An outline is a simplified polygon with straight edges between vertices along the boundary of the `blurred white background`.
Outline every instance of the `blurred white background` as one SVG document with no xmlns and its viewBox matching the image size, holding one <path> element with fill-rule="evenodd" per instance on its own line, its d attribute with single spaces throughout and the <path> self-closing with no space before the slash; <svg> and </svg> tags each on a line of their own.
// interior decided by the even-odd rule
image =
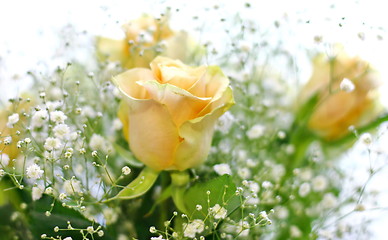
<svg viewBox="0 0 388 240">
<path fill-rule="evenodd" d="M 292 55 L 301 56 L 305 48 L 319 48 L 313 40 L 315 36 L 320 36 L 325 42 L 334 43 L 341 42 L 349 52 L 359 55 L 371 62 L 381 73 L 383 82 L 387 81 L 388 69 L 386 65 L 388 49 L 388 17 L 384 0 L 358 0 L 328 1 L 312 0 L 232 1 L 203 0 L 198 1 L 160 0 L 112 0 L 108 1 L 100 0 L 90 1 L 68 0 L 64 1 L 42 0 L 28 1 L 15 0 L 11 1 L 3 1 L 0 5 L 0 82 L 1 99 L 6 99 L 27 88 L 30 83 L 26 74 L 27 70 L 38 70 L 43 72 L 66 64 L 66 62 L 76 59 L 88 65 L 88 55 L 81 51 L 83 49 L 91 52 L 93 48 L 91 36 L 102 35 L 117 38 L 123 37 L 120 26 L 127 21 L 138 17 L 143 13 L 148 13 L 156 16 L 163 12 L 168 5 L 173 11 L 172 28 L 194 31 L 199 23 L 206 32 L 204 37 L 197 32 L 196 38 L 208 38 L 217 46 L 223 42 L 218 33 L 224 30 L 219 19 L 234 15 L 239 11 L 241 15 L 255 21 L 261 26 L 270 30 L 274 28 L 274 21 L 281 21 L 285 24 L 282 31 L 276 31 L 277 38 L 284 38 L 286 46 Z M 366 151 L 365 146 L 360 145 L 355 151 L 347 154 L 344 158 L 344 165 L 355 178 L 353 184 L 363 184 L 368 176 L 367 169 L 370 163 L 365 161 L 365 155 L 359 154 Z M 379 192 L 379 206 L 388 206 L 388 171 L 383 171 L 373 178 L 368 188 L 375 189 Z M 387 239 L 388 216 L 386 211 L 370 211 L 367 216 L 373 216 L 376 220 L 372 227 L 376 239 Z M 299 67 L 301 81 L 307 81 L 311 69 L 307 64 Z M 382 86 L 382 102 L 388 107 L 387 86 Z M 372 147 L 383 148 L 388 141 L 382 139 Z M 206 8 L 213 8 L 216 4 L 220 7 L 217 13 L 207 11 Z M 249 2 L 253 8 L 248 10 L 244 8 L 244 2 Z M 63 41 L 69 42 L 71 48 L 62 48 Z M 193 25 L 193 18 L 196 14 L 200 19 Z M 70 49 L 79 49 L 71 52 Z"/>
</svg>

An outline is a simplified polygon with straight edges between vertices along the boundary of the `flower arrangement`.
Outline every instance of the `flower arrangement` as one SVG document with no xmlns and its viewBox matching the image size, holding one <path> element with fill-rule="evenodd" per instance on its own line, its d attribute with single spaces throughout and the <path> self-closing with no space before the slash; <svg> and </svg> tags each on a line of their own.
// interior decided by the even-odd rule
<svg viewBox="0 0 388 240">
<path fill-rule="evenodd" d="M 85 62 L 73 60 L 52 70 L 47 74 L 31 70 L 27 75 L 34 85 L 3 103 L 0 115 L 0 226 L 4 239 L 43 239 L 60 240 L 91 239 L 153 239 L 346 239 L 355 236 L 372 236 L 366 224 L 346 221 L 350 216 L 376 209 L 373 192 L 368 192 L 368 184 L 385 166 L 386 153 L 376 148 L 386 134 L 383 126 L 388 118 L 379 94 L 382 81 L 377 69 L 364 59 L 346 52 L 346 45 L 326 43 L 326 52 L 307 48 L 312 74 L 299 85 L 288 77 L 295 69 L 294 57 L 281 46 L 264 41 L 265 36 L 253 22 L 238 15 L 220 20 L 240 29 L 234 32 L 232 27 L 226 31 L 230 41 L 224 50 L 211 42 L 203 42 L 190 31 L 177 31 L 170 27 L 175 12 L 170 9 L 157 16 L 146 14 L 123 25 L 125 37 L 118 39 L 91 35 L 92 51 Z M 352 180 L 341 164 L 341 157 L 361 148 L 357 155 L 370 161 L 367 179 L 361 186 L 350 186 Z M 241 5 L 244 10 L 253 11 L 250 2 Z M 265 61 L 261 60 L 257 54 L 265 54 Z M 322 44 L 317 36 L 315 44 Z M 287 64 L 278 64 L 286 58 Z"/>
</svg>

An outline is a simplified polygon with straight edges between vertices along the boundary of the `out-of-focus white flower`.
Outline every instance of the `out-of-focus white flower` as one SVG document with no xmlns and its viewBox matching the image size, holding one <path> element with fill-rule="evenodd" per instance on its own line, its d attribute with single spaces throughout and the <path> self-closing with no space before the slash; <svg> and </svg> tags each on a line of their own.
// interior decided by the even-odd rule
<svg viewBox="0 0 388 240">
<path fill-rule="evenodd" d="M 67 237 L 62 240 L 73 240 L 72 237 Z"/>
<path fill-rule="evenodd" d="M 81 182 L 75 179 L 71 179 L 69 180 L 65 180 L 63 186 L 65 191 L 67 195 L 72 195 L 76 193 L 82 193 L 81 186 Z"/>
<path fill-rule="evenodd" d="M 96 117 L 96 111 L 90 106 L 85 106 L 82 110 L 83 115 L 87 117 L 92 118 Z"/>
<path fill-rule="evenodd" d="M 47 151 L 51 151 L 59 149 L 62 145 L 61 141 L 57 138 L 54 138 L 50 137 L 48 138 L 47 138 L 45 142 L 44 147 Z"/>
<path fill-rule="evenodd" d="M 70 133 L 70 129 L 68 125 L 64 124 L 60 124 L 56 125 L 53 129 L 54 134 L 56 138 L 62 139 L 66 138 L 69 134 Z"/>
<path fill-rule="evenodd" d="M 10 158 L 9 158 L 8 154 L 4 153 L 3 152 L 0 156 L 0 168 L 7 166 L 9 163 Z"/>
<path fill-rule="evenodd" d="M 17 113 L 15 113 L 11 115 L 8 118 L 7 127 L 9 128 L 13 128 L 13 125 L 17 123 L 19 120 L 19 114 Z"/>
<path fill-rule="evenodd" d="M 194 238 L 196 234 L 196 233 L 200 233 L 203 232 L 205 224 L 204 223 L 201 219 L 196 219 L 189 223 L 190 224 L 185 223 L 183 224 L 184 234 L 185 237 Z"/>
<path fill-rule="evenodd" d="M 264 126 L 260 124 L 257 124 L 255 125 L 249 129 L 246 133 L 247 137 L 252 140 L 252 139 L 256 139 L 263 136 L 265 131 L 265 126 Z"/>
<path fill-rule="evenodd" d="M 326 177 L 320 175 L 316 177 L 312 180 L 312 187 L 314 191 L 323 191 L 327 188 L 328 184 L 328 181 Z"/>
<path fill-rule="evenodd" d="M 332 208 L 336 206 L 338 202 L 337 198 L 331 193 L 327 193 L 326 195 L 325 193 L 323 200 L 321 201 L 322 207 L 327 209 Z"/>
<path fill-rule="evenodd" d="M 344 78 L 341 82 L 340 85 L 340 89 L 345 92 L 350 92 L 354 91 L 355 87 L 354 83 L 350 80 L 348 78 Z"/>
<path fill-rule="evenodd" d="M 49 116 L 47 111 L 45 110 L 39 110 L 32 115 L 31 120 L 31 125 L 32 127 L 36 127 L 38 128 L 43 126 L 46 122 Z"/>
<path fill-rule="evenodd" d="M 43 191 L 43 186 L 34 186 L 32 189 L 32 200 L 34 201 L 38 200 L 42 197 Z"/>
<path fill-rule="evenodd" d="M 293 225 L 291 225 L 290 230 L 290 236 L 293 238 L 300 238 L 302 236 L 302 232 L 301 231 L 297 226 Z"/>
<path fill-rule="evenodd" d="M 26 174 L 28 178 L 35 179 L 40 179 L 42 176 L 44 172 L 37 164 L 33 164 L 29 166 L 28 166 L 26 170 Z"/>
<path fill-rule="evenodd" d="M 223 163 L 221 164 L 217 164 L 213 166 L 214 171 L 219 175 L 223 175 L 226 174 L 231 175 L 232 173 L 231 169 L 229 165 L 230 164 Z"/>
<path fill-rule="evenodd" d="M 219 118 L 216 126 L 216 130 L 218 130 L 224 134 L 227 134 L 229 131 L 235 120 L 234 116 L 229 112 L 226 112 Z"/>
<path fill-rule="evenodd" d="M 365 144 L 366 145 L 370 145 L 372 142 L 372 135 L 369 133 L 363 133 L 360 138 L 361 142 Z"/>
<path fill-rule="evenodd" d="M 218 204 L 215 205 L 211 208 L 211 212 L 214 216 L 215 219 L 224 219 L 227 215 L 227 210 L 223 207 L 222 207 Z"/>
<path fill-rule="evenodd" d="M 64 123 L 64 122 L 67 118 L 67 116 L 61 111 L 54 111 L 50 113 L 50 117 L 51 121 L 55 122 L 56 124 L 60 124 Z"/>
<path fill-rule="evenodd" d="M 236 229 L 236 233 L 240 233 L 239 236 L 244 237 L 248 236 L 249 234 L 249 230 L 250 226 L 248 222 L 246 221 L 244 221 L 240 220 L 242 221 L 238 222 Z"/>
<path fill-rule="evenodd" d="M 120 119 L 117 118 L 113 120 L 113 129 L 116 131 L 121 130 L 123 126 L 123 125 Z"/>
<path fill-rule="evenodd" d="M 119 216 L 116 210 L 112 208 L 104 208 L 103 210 L 103 214 L 107 225 L 108 225 L 112 224 L 116 222 Z"/>
<path fill-rule="evenodd" d="M 249 179 L 251 176 L 251 171 L 247 168 L 239 168 L 237 172 L 239 176 L 243 179 Z"/>
<path fill-rule="evenodd" d="M 101 135 L 97 134 L 93 134 L 91 138 L 89 143 L 89 147 L 93 150 L 100 150 L 106 153 L 111 149 L 108 143 Z"/>
<path fill-rule="evenodd" d="M 299 188 L 298 194 L 302 197 L 303 197 L 307 196 L 310 192 L 311 190 L 311 186 L 310 184 L 305 182 L 306 183 L 301 184 L 301 186 Z"/>
</svg>

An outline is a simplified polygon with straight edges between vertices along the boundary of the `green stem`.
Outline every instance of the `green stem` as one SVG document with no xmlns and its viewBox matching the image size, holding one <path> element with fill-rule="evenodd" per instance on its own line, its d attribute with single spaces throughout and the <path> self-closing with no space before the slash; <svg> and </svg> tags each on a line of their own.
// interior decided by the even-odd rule
<svg viewBox="0 0 388 240">
<path fill-rule="evenodd" d="M 172 198 L 175 204 L 179 211 L 180 211 L 187 214 L 188 212 L 185 205 L 184 200 L 184 194 L 186 190 L 186 188 L 190 180 L 190 177 L 188 172 L 186 171 L 182 172 L 174 171 L 176 172 L 171 172 L 172 186 Z"/>
</svg>

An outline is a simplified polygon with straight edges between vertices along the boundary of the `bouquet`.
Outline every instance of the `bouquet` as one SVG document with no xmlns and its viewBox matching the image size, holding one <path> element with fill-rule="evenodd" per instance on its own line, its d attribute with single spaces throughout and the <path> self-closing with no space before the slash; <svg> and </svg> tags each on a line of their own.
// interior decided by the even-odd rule
<svg viewBox="0 0 388 240">
<path fill-rule="evenodd" d="M 217 19 L 225 29 L 211 42 L 213 32 L 204 26 L 192 30 L 173 28 L 174 16 L 180 12 L 170 7 L 157 14 L 145 13 L 122 24 L 122 38 L 114 38 L 86 33 L 87 41 L 71 49 L 67 41 L 60 47 L 68 46 L 67 53 L 59 56 L 62 63 L 44 72 L 31 68 L 23 81 L 29 82 L 29 87 L 17 92 L 11 92 L 4 83 L 1 90 L 13 96 L 3 102 L 0 114 L 0 218 L 1 239 L 48 239 L 55 240 L 88 239 L 153 239 L 346 239 L 356 236 L 374 236 L 365 222 L 373 219 L 367 216 L 371 211 L 381 209 L 374 192 L 368 188 L 370 182 L 384 171 L 386 155 L 380 147 L 387 133 L 383 126 L 388 117 L 380 98 L 382 81 L 378 69 L 358 54 L 347 52 L 347 45 L 326 40 L 320 36 L 314 36 L 313 44 L 293 53 L 281 33 L 282 25 L 292 22 L 286 16 L 275 22 L 272 27 L 262 29 L 261 25 L 242 13 L 256 11 L 249 2 L 239 4 L 239 12 Z M 367 176 L 361 185 L 355 184 L 343 158 L 352 154 L 355 161 L 369 161 Z M 216 5 L 205 9 L 209 15 L 217 15 L 223 7 Z M 350 223 L 349 218 L 365 214 L 365 218 Z M 309 75 L 299 74 L 298 69 L 311 68 Z M 72 29 L 68 35 L 78 37 L 83 34 Z M 306 62 L 295 61 L 296 57 L 304 54 Z M 194 16 L 190 21 L 196 22 L 202 16 Z M 80 52 L 84 54 L 81 58 L 75 56 Z"/>
</svg>

